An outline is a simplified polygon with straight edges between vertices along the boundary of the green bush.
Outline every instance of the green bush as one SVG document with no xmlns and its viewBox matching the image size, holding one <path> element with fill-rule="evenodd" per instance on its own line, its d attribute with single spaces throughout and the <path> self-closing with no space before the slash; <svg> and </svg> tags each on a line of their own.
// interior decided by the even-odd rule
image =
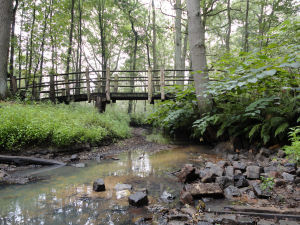
<svg viewBox="0 0 300 225">
<path fill-rule="evenodd" d="M 112 113 L 112 112 L 100 114 L 93 108 L 76 105 L 69 105 L 35 104 L 28 105 L 12 103 L 2 103 L 0 110 L 0 149 L 7 150 L 19 150 L 23 148 L 31 146 L 48 145 L 59 147 L 67 146 L 78 143 L 83 143 L 100 144 L 106 140 L 114 141 L 114 140 L 128 137 L 130 132 L 129 123 L 129 119 L 127 115 L 123 114 Z"/>
<path fill-rule="evenodd" d="M 299 163 L 300 163 L 300 126 L 298 126 L 296 127 L 291 129 L 291 132 L 289 133 L 291 142 L 292 142 L 290 146 L 285 146 L 285 148 L 284 149 L 288 157 L 289 157 L 293 160 Z"/>
</svg>

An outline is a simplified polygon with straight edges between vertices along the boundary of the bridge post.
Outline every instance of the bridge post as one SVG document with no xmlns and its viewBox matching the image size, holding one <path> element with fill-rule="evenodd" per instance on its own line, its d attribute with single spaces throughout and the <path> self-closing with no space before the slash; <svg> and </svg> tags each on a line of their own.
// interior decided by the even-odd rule
<svg viewBox="0 0 300 225">
<path fill-rule="evenodd" d="M 153 97 L 153 82 L 151 69 L 149 67 L 148 72 L 148 100 L 150 104 L 154 104 Z"/>
<path fill-rule="evenodd" d="M 161 68 L 160 75 L 160 85 L 161 89 L 160 87 L 161 91 L 160 89 L 161 93 L 161 100 L 164 101 L 165 99 L 165 89 L 164 91 L 165 83 L 165 74 L 164 74 L 165 72 L 163 68 Z"/>
<path fill-rule="evenodd" d="M 106 85 L 105 89 L 106 97 L 106 102 L 109 103 L 110 103 L 111 99 L 110 92 L 110 69 L 109 66 L 106 70 Z"/>
<path fill-rule="evenodd" d="M 55 85 L 54 80 L 54 76 L 51 72 L 50 77 L 50 86 L 49 93 L 49 97 L 51 101 L 51 102 L 55 103 Z"/>
<path fill-rule="evenodd" d="M 118 92 L 118 75 L 117 73 L 114 77 L 114 88 L 113 92 L 116 93 Z M 113 103 L 116 103 L 116 100 L 113 100 Z"/>
<path fill-rule="evenodd" d="M 86 70 L 85 77 L 86 75 L 86 80 L 87 84 L 86 82 L 87 90 L 87 95 L 88 103 L 92 102 L 91 101 L 91 97 L 90 84 L 89 68 L 90 67 L 87 67 Z"/>
<path fill-rule="evenodd" d="M 95 106 L 98 110 L 101 114 L 102 113 L 105 112 L 106 106 L 106 101 L 104 101 L 104 99 L 100 96 L 96 96 L 96 101 Z"/>
</svg>

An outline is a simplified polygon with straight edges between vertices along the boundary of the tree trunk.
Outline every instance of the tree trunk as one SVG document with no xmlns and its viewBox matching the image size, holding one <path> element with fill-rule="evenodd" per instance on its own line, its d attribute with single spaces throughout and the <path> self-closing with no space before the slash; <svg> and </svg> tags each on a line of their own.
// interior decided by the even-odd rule
<svg viewBox="0 0 300 225">
<path fill-rule="evenodd" d="M 65 82 L 68 83 L 69 78 L 70 66 L 71 58 L 72 48 L 73 38 L 74 20 L 74 8 L 75 0 L 72 0 L 71 5 L 71 25 L 69 35 L 69 43 L 67 56 L 66 69 Z M 69 84 L 66 84 L 66 89 L 67 101 L 70 101 L 70 89 Z"/>
<path fill-rule="evenodd" d="M 248 30 L 249 22 L 249 0 L 247 0 L 246 5 L 246 11 L 245 26 L 245 31 L 244 46 L 244 52 L 248 52 L 249 50 L 249 40 L 248 42 L 249 36 L 249 28 Z"/>
<path fill-rule="evenodd" d="M 227 30 L 225 43 L 226 47 L 226 50 L 228 54 L 230 51 L 230 42 L 231 32 L 231 28 L 232 22 L 231 15 L 230 0 L 228 0 L 227 3 L 227 12 L 228 26 Z"/>
<path fill-rule="evenodd" d="M 13 5 L 11 0 L 0 0 L 0 53 L 0 100 L 6 98 L 7 96 L 7 71 L 8 55 L 9 47 L 10 29 L 12 18 L 12 9 Z"/>
<path fill-rule="evenodd" d="M 78 59 L 77 64 L 77 72 L 81 72 L 82 66 L 82 15 L 81 0 L 79 0 L 78 4 L 79 18 L 78 36 L 78 47 L 77 54 Z M 76 74 L 76 85 L 75 94 L 78 95 L 80 94 L 80 85 L 81 87 L 80 80 L 80 74 Z"/>
<path fill-rule="evenodd" d="M 192 64 L 192 68 L 194 72 L 194 80 L 199 109 L 201 114 L 207 112 L 210 108 L 210 99 L 205 96 L 206 87 L 209 81 L 208 76 L 206 56 L 205 43 L 205 28 L 201 17 L 200 8 L 200 0 L 188 0 L 187 3 L 188 20 L 189 32 L 189 37 L 190 49 Z"/>
<path fill-rule="evenodd" d="M 31 27 L 30 40 L 29 58 L 28 74 L 26 82 L 26 91 L 28 88 L 29 82 L 31 75 L 32 66 L 33 54 L 33 40 L 34 30 L 36 15 L 36 6 L 34 1 L 33 16 Z"/>
<path fill-rule="evenodd" d="M 13 9 L 12 19 L 11 32 L 10 49 L 10 55 L 9 72 L 9 77 L 11 78 L 10 81 L 10 86 L 11 92 L 14 96 L 13 81 L 12 77 L 14 74 L 14 53 L 16 41 L 15 34 L 15 30 L 16 14 L 18 6 L 19 1 L 17 0 L 15 1 L 15 5 Z"/>
<path fill-rule="evenodd" d="M 186 65 L 187 48 L 188 46 L 188 25 L 186 25 L 186 29 L 185 33 L 184 42 L 182 54 L 181 65 L 181 69 L 185 69 Z"/>
<path fill-rule="evenodd" d="M 24 10 L 22 7 L 21 19 L 20 29 L 19 38 L 19 49 L 18 56 L 19 72 L 18 70 L 19 74 L 19 90 L 21 87 L 21 78 L 20 80 L 22 73 L 22 56 L 21 58 L 22 54 L 22 34 L 23 20 Z M 25 4 L 23 2 L 22 6 Z"/>
<path fill-rule="evenodd" d="M 176 0 L 175 11 L 176 9 L 175 26 L 175 70 L 177 70 L 181 69 L 182 45 L 181 23 L 182 13 L 182 9 L 181 0 Z M 176 77 L 179 78 L 181 77 L 182 72 L 178 71 L 176 73 Z M 179 85 L 183 85 L 183 82 L 179 81 L 175 82 Z"/>
<path fill-rule="evenodd" d="M 158 69 L 157 62 L 157 51 L 156 47 L 157 41 L 156 24 L 156 12 L 155 7 L 154 0 L 152 0 L 152 21 L 153 31 L 152 29 L 153 35 L 152 51 L 153 55 L 153 70 L 157 70 Z M 159 82 L 155 82 L 157 86 L 158 85 L 159 85 Z M 158 92 L 160 90 L 159 86 L 157 88 Z M 156 74 L 158 73 L 154 73 L 154 76 L 158 75 Z"/>
</svg>

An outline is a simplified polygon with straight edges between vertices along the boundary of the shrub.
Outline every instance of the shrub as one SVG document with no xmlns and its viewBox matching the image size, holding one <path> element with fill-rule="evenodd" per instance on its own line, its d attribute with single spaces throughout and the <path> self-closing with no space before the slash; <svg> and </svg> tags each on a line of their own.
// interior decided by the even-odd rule
<svg viewBox="0 0 300 225">
<path fill-rule="evenodd" d="M 291 142 L 292 142 L 290 146 L 285 146 L 285 148 L 284 149 L 288 157 L 289 157 L 293 160 L 299 163 L 300 163 L 300 126 L 298 126 L 296 127 L 291 129 L 290 133 L 289 134 Z"/>
<path fill-rule="evenodd" d="M 125 114 L 105 113 L 100 115 L 94 108 L 75 105 L 69 105 L 35 104 L 26 105 L 22 104 L 15 104 L 6 103 L 1 105 L 0 112 L 0 148 L 6 150 L 19 150 L 23 148 L 31 146 L 48 145 L 59 147 L 67 146 L 78 143 L 83 143 L 100 144 L 106 140 L 113 141 L 120 138 L 125 138 L 129 136 L 130 130 L 129 125 L 129 120 Z"/>
</svg>

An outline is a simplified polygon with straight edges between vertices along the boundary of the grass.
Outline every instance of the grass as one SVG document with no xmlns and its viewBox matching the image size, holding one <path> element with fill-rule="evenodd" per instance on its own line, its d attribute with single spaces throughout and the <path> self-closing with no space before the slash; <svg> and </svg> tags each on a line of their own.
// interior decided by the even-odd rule
<svg viewBox="0 0 300 225">
<path fill-rule="evenodd" d="M 118 139 L 126 138 L 130 136 L 129 119 L 127 115 L 116 110 L 110 110 L 106 113 L 100 114 L 92 106 L 84 106 L 72 104 L 68 105 L 36 104 L 2 103 L 0 103 L 0 150 L 20 150 L 28 147 L 41 146 L 65 147 L 81 143 L 87 143 L 99 145 L 107 141 L 114 141 Z"/>
</svg>

